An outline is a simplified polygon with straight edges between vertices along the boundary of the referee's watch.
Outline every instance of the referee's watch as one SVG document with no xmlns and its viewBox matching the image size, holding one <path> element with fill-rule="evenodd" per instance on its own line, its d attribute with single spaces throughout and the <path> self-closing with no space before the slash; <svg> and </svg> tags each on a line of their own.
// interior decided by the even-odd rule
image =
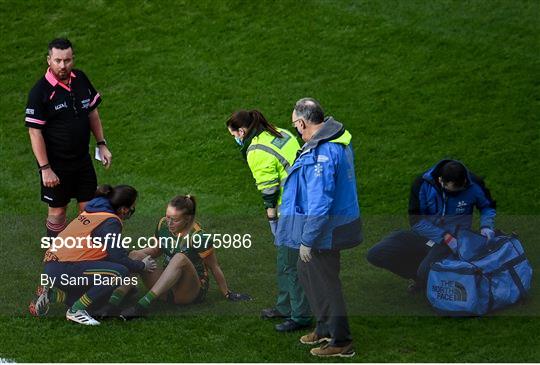
<svg viewBox="0 0 540 365">
<path fill-rule="evenodd" d="M 107 144 L 105 139 L 102 140 L 97 142 L 96 145 L 99 146 L 104 145 L 106 146 Z"/>
</svg>

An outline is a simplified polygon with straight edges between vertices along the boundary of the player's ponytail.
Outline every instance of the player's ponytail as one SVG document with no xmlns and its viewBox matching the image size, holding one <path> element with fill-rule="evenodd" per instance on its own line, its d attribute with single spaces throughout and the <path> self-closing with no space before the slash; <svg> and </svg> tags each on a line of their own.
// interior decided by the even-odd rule
<svg viewBox="0 0 540 365">
<path fill-rule="evenodd" d="M 127 185 L 118 185 L 114 187 L 107 184 L 98 186 L 94 197 L 104 197 L 108 199 L 112 207 L 116 211 L 123 207 L 130 208 L 135 202 L 137 198 L 138 194 L 137 190 L 131 186 Z"/>
<path fill-rule="evenodd" d="M 195 220 L 196 212 L 196 207 L 197 205 L 195 197 L 189 194 L 187 195 L 179 195 L 173 198 L 168 204 L 173 207 L 184 215 L 185 215 L 191 218 L 189 221 L 191 223 Z"/>
</svg>

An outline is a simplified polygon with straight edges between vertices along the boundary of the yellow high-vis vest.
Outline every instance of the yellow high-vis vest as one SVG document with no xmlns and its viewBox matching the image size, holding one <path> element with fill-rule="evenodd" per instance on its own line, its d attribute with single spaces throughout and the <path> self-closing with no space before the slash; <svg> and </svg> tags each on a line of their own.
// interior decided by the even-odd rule
<svg viewBox="0 0 540 365">
<path fill-rule="evenodd" d="M 264 195 L 271 195 L 280 190 L 278 205 L 281 203 L 281 198 L 283 191 L 283 185 L 288 174 L 288 170 L 293 164 L 300 146 L 296 138 L 288 131 L 284 129 L 277 128 L 283 137 L 279 138 L 266 131 L 262 132 L 253 138 L 247 150 L 247 161 L 256 184 L 257 189 Z"/>
</svg>

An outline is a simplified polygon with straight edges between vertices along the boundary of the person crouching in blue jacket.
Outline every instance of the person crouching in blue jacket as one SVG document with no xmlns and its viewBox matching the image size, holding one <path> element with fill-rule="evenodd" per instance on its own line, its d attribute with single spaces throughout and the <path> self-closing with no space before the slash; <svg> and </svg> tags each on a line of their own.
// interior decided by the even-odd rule
<svg viewBox="0 0 540 365">
<path fill-rule="evenodd" d="M 300 258 L 297 262 L 298 278 L 317 321 L 316 330 L 301 337 L 299 342 L 310 345 L 323 344 L 311 350 L 311 354 L 317 356 L 329 356 L 352 357 L 354 352 L 339 275 L 340 269 L 340 250 L 353 247 L 361 243 L 363 239 L 351 141 L 351 135 L 342 124 L 330 117 L 324 118 L 324 112 L 316 100 L 309 98 L 303 98 L 296 103 L 292 116 L 293 125 L 301 136 L 305 143 L 293 165 L 285 182 L 279 221 L 276 234 L 276 244 L 286 246 L 293 250 L 299 250 Z"/>
<path fill-rule="evenodd" d="M 468 170 L 461 162 L 453 160 L 442 160 L 413 182 L 409 200 L 409 222 L 412 229 L 393 232 L 369 250 L 367 260 L 374 265 L 388 270 L 404 278 L 411 279 L 409 291 L 413 292 L 425 289 L 430 267 L 432 263 L 442 260 L 457 249 L 456 232 L 458 228 L 470 229 L 472 225 L 473 212 L 475 205 L 480 212 L 480 225 L 482 235 L 490 238 L 494 236 L 495 219 L 496 214 L 495 203 L 491 198 L 490 192 L 485 186 L 483 180 Z"/>
</svg>

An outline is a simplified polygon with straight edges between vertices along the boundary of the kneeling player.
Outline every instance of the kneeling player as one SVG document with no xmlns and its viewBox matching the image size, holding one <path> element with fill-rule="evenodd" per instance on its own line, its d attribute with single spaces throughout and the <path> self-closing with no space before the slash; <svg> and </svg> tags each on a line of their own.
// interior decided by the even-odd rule
<svg viewBox="0 0 540 365">
<path fill-rule="evenodd" d="M 165 267 L 143 275 L 143 280 L 146 287 L 151 289 L 138 301 L 137 304 L 122 311 L 121 317 L 127 320 L 145 315 L 151 303 L 158 297 L 163 300 L 167 300 L 175 304 L 188 304 L 203 301 L 209 286 L 208 268 L 211 272 L 222 294 L 229 300 L 234 301 L 247 300 L 251 299 L 249 295 L 231 292 L 228 287 L 226 280 L 217 260 L 212 240 L 205 244 L 206 238 L 194 241 L 195 235 L 203 235 L 203 231 L 199 224 L 195 222 L 196 204 L 194 197 L 189 195 L 174 197 L 168 204 L 165 217 L 160 220 L 156 228 L 155 237 L 163 243 L 161 247 L 140 249 L 130 253 L 131 259 L 140 259 L 149 255 L 154 258 L 164 254 Z"/>
<path fill-rule="evenodd" d="M 86 205 L 85 210 L 58 235 L 58 240 L 63 240 L 66 244 L 59 247 L 53 246 L 46 251 L 44 260 L 45 264 L 42 280 L 48 284 L 38 286 L 35 297 L 30 304 L 29 311 L 33 316 L 43 316 L 47 314 L 51 302 L 65 303 L 70 306 L 66 314 L 67 320 L 86 325 L 99 325 L 98 321 L 88 314 L 87 309 L 96 301 L 110 297 L 116 287 L 130 284 L 129 272 L 151 272 L 157 265 L 149 255 L 138 260 L 129 259 L 124 248 L 106 244 L 105 237 L 115 234 L 120 234 L 122 230 L 122 222 L 130 218 L 135 210 L 137 192 L 132 186 L 122 185 L 113 188 L 107 184 L 99 187 L 95 198 Z M 93 244 L 84 243 L 76 246 L 69 246 L 66 242 L 89 237 Z M 99 240 L 105 244 L 105 248 L 95 243 Z"/>
</svg>

